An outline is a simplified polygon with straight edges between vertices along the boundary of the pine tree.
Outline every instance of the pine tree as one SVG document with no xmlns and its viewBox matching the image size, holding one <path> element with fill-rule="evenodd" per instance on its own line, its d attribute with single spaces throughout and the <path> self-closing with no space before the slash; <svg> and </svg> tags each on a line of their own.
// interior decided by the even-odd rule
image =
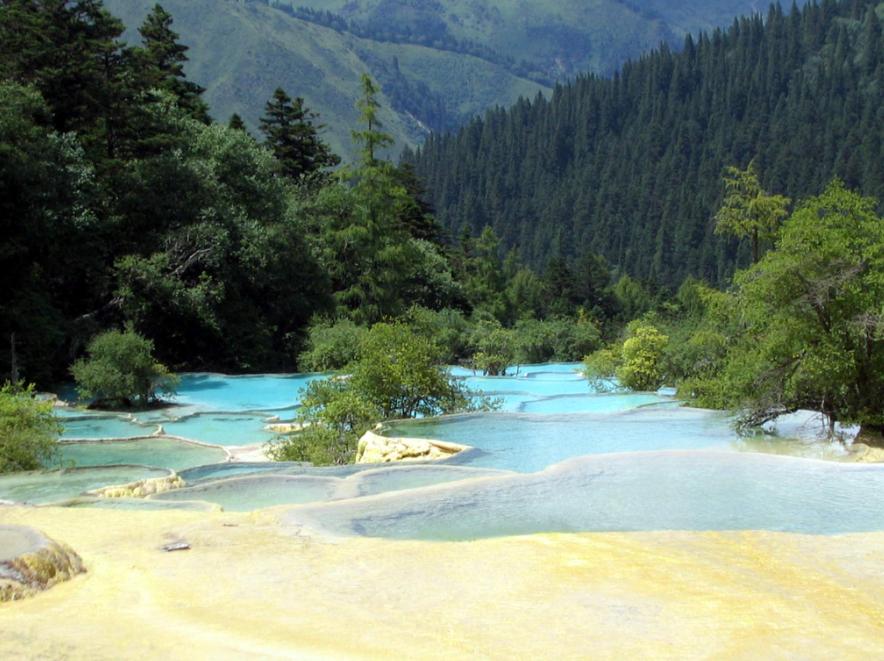
<svg viewBox="0 0 884 661">
<path fill-rule="evenodd" d="M 231 116 L 228 122 L 228 126 L 230 129 L 244 131 L 242 132 L 247 132 L 247 128 L 242 118 L 239 114 L 235 113 L 231 115 Z"/>
<path fill-rule="evenodd" d="M 277 88 L 272 97 L 265 105 L 265 114 L 260 120 L 260 128 L 281 167 L 284 174 L 291 179 L 298 180 L 339 164 L 340 160 L 319 137 L 319 131 L 324 127 L 313 123 L 319 115 L 306 107 L 302 98 L 291 99 L 282 88 Z"/>
<path fill-rule="evenodd" d="M 362 91 L 362 96 L 356 104 L 360 112 L 360 119 L 366 128 L 360 131 L 352 131 L 353 138 L 360 146 L 361 157 L 364 165 L 375 165 L 378 151 L 393 144 L 392 137 L 382 131 L 383 125 L 378 116 L 380 104 L 377 98 L 380 91 L 376 84 L 367 74 L 363 74 L 361 79 Z"/>
<path fill-rule="evenodd" d="M 174 95 L 180 107 L 188 111 L 191 116 L 205 123 L 209 123 L 208 108 L 201 96 L 205 89 L 195 83 L 187 80 L 183 68 L 188 59 L 186 54 L 188 47 L 178 42 L 179 36 L 171 27 L 173 22 L 172 16 L 158 3 L 152 9 L 139 29 L 142 40 L 142 47 L 136 52 L 140 62 L 139 71 L 143 84 L 148 88 L 162 89 Z"/>
</svg>

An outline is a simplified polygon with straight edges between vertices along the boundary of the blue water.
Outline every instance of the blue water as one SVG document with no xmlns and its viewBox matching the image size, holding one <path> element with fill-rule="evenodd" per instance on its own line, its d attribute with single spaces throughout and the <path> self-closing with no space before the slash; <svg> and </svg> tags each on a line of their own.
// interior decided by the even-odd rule
<svg viewBox="0 0 884 661">
<path fill-rule="evenodd" d="M 143 424 L 138 424 L 120 417 L 104 417 L 93 416 L 89 417 L 63 420 L 63 433 L 61 438 L 65 440 L 74 439 L 99 439 L 134 438 L 148 436 L 157 431 L 157 425 L 149 423 Z"/>
<path fill-rule="evenodd" d="M 268 424 L 268 420 L 265 416 L 238 414 L 199 414 L 174 422 L 167 422 L 162 425 L 165 432 L 170 435 L 222 446 L 236 446 L 266 443 L 274 438 L 275 434 L 265 431 L 264 427 Z"/>
<path fill-rule="evenodd" d="M 174 439 L 157 437 L 147 439 L 134 440 L 121 440 L 101 443 L 87 442 L 65 443 L 60 446 L 59 462 L 61 466 L 93 467 L 121 464 L 134 464 L 160 467 L 177 470 L 225 461 L 228 455 L 220 448 L 203 446 Z"/>
<path fill-rule="evenodd" d="M 535 415 L 506 413 L 474 414 L 391 425 L 386 433 L 392 436 L 428 438 L 470 445 L 478 450 L 454 459 L 457 463 L 471 466 L 529 472 L 538 471 L 567 459 L 583 455 L 619 452 L 643 452 L 667 449 L 731 449 L 739 440 L 726 417 L 716 412 L 666 406 L 635 409 L 625 413 L 606 415 Z M 618 397 L 603 395 L 598 398 Z"/>
<path fill-rule="evenodd" d="M 189 373 L 182 375 L 174 401 L 179 404 L 196 407 L 209 412 L 238 412 L 275 410 L 289 408 L 297 405 L 299 401 L 299 392 L 314 380 L 325 378 L 321 375 L 275 375 L 231 376 L 207 373 Z"/>
<path fill-rule="evenodd" d="M 66 438 L 82 440 L 61 446 L 61 465 L 98 466 L 87 470 L 0 478 L 0 498 L 45 503 L 74 498 L 86 490 L 166 473 L 158 468 L 179 470 L 189 486 L 143 502 L 108 503 L 90 498 L 76 500 L 76 506 L 136 508 L 167 507 L 215 507 L 243 511 L 278 505 L 293 505 L 285 518 L 337 534 L 448 540 L 549 531 L 690 529 L 697 530 L 768 529 L 815 533 L 884 530 L 884 466 L 861 467 L 780 456 L 775 453 L 839 459 L 844 450 L 835 444 L 773 437 L 738 438 L 725 414 L 682 407 L 671 390 L 648 393 L 626 393 L 613 382 L 591 387 L 574 364 L 521 366 L 502 377 L 484 377 L 459 367 L 450 371 L 468 385 L 501 400 L 502 411 L 393 424 L 386 434 L 453 441 L 475 448 L 441 464 L 323 467 L 300 464 L 228 463 L 223 447 L 262 444 L 274 436 L 263 429 L 272 417 L 287 419 L 296 414 L 300 389 L 323 375 L 183 375 L 175 406 L 127 415 L 61 408 Z M 207 447 L 160 436 L 98 444 L 87 439 L 144 437 L 162 427 L 163 433 L 211 444 Z M 154 469 L 111 464 L 143 464 Z"/>
<path fill-rule="evenodd" d="M 286 516 L 287 522 L 317 528 L 333 534 L 409 539 L 456 540 L 546 532 L 671 530 L 737 530 L 760 529 L 801 533 L 830 534 L 884 530 L 884 466 L 856 466 L 768 455 L 714 452 L 669 452 L 663 453 L 601 455 L 576 459 L 539 473 L 492 478 L 422 490 L 419 494 L 392 493 L 369 501 L 357 500 L 292 509 Z"/>
<path fill-rule="evenodd" d="M 55 503 L 76 497 L 88 491 L 111 485 L 125 484 L 145 479 L 166 476 L 170 471 L 157 468 L 150 468 L 142 466 L 114 466 L 110 467 L 90 468 L 70 470 L 19 473 L 0 476 L 0 500 L 38 504 Z"/>
</svg>

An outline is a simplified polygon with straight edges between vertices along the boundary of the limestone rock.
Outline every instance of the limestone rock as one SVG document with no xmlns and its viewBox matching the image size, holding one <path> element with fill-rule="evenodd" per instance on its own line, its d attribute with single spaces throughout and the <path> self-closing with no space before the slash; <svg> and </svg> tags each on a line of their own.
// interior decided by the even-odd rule
<svg viewBox="0 0 884 661">
<path fill-rule="evenodd" d="M 396 438 L 388 438 L 369 430 L 359 441 L 357 450 L 356 463 L 365 464 L 436 460 L 446 458 L 465 450 L 467 446 L 426 439 Z"/>
<path fill-rule="evenodd" d="M 0 526 L 0 602 L 17 600 L 44 590 L 85 571 L 82 561 L 78 555 L 66 545 L 53 541 L 37 530 L 23 526 Z"/>
<path fill-rule="evenodd" d="M 148 496 L 185 487 L 186 483 L 177 473 L 166 477 L 147 479 L 124 485 L 109 486 L 89 492 L 92 495 L 102 498 L 144 498 Z"/>
<path fill-rule="evenodd" d="M 263 428 L 267 431 L 280 434 L 291 434 L 302 430 L 303 426 L 299 423 L 270 423 Z"/>
</svg>

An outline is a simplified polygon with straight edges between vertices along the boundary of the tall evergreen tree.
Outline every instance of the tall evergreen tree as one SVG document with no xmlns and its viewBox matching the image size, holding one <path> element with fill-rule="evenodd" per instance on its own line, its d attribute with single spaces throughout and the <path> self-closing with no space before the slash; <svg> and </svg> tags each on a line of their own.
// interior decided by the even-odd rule
<svg viewBox="0 0 884 661">
<path fill-rule="evenodd" d="M 184 65 L 188 60 L 186 53 L 189 48 L 179 42 L 179 35 L 172 30 L 173 18 L 161 5 L 156 4 L 147 16 L 139 29 L 142 40 L 142 47 L 136 52 L 140 61 L 139 73 L 144 84 L 149 88 L 162 89 L 174 95 L 180 107 L 184 109 L 193 117 L 208 124 L 209 119 L 207 104 L 200 98 L 205 89 L 193 82 L 186 80 Z"/>
<path fill-rule="evenodd" d="M 340 160 L 319 137 L 319 132 L 323 127 L 313 122 L 319 115 L 305 106 L 302 98 L 291 99 L 282 88 L 277 88 L 272 97 L 265 105 L 265 114 L 260 120 L 260 130 L 264 133 L 267 143 L 271 148 L 285 175 L 295 181 L 339 164 Z"/>
</svg>

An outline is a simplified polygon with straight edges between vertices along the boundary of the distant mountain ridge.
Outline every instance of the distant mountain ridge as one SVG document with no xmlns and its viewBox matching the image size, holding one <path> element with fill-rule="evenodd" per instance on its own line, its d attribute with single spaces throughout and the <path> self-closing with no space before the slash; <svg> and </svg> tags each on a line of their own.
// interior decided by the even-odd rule
<svg viewBox="0 0 884 661">
<path fill-rule="evenodd" d="M 400 146 L 419 144 L 431 131 L 455 129 L 492 106 L 511 106 L 518 98 L 550 93 L 554 83 L 582 72 L 610 73 L 626 60 L 665 42 L 678 46 L 686 33 L 730 22 L 734 16 L 752 10 L 756 3 L 746 0 L 652 0 L 644 3 L 622 0 L 504 0 L 270 0 L 164 0 L 160 3 L 172 14 L 183 42 L 190 46 L 188 76 L 207 88 L 206 97 L 217 119 L 223 120 L 236 111 L 254 128 L 266 100 L 279 85 L 320 113 L 329 143 L 347 158 L 353 151 L 349 131 L 355 123 L 359 76 L 366 71 L 382 84 L 387 109 L 383 119 Z M 156 0 L 106 0 L 107 9 L 124 20 L 133 41 L 137 39 L 136 29 Z"/>
<path fill-rule="evenodd" d="M 554 259 L 577 260 L 589 253 L 600 253 L 619 270 L 662 286 L 675 287 L 687 276 L 699 276 L 715 284 L 727 282 L 737 266 L 745 266 L 750 258 L 747 245 L 715 234 L 713 217 L 722 199 L 721 176 L 726 165 L 745 167 L 755 158 L 765 188 L 796 200 L 818 194 L 833 177 L 884 205 L 884 3 L 877 0 L 823 0 L 788 14 L 775 5 L 766 16 L 743 17 L 729 28 L 689 39 L 679 54 L 665 47 L 628 63 L 612 78 L 585 76 L 557 88 L 549 99 L 523 100 L 508 110 L 494 109 L 453 134 L 434 134 L 416 154 L 404 154 L 425 184 L 439 220 L 453 238 L 491 226 L 507 248 L 515 248 L 533 266 L 541 270 Z"/>
</svg>

